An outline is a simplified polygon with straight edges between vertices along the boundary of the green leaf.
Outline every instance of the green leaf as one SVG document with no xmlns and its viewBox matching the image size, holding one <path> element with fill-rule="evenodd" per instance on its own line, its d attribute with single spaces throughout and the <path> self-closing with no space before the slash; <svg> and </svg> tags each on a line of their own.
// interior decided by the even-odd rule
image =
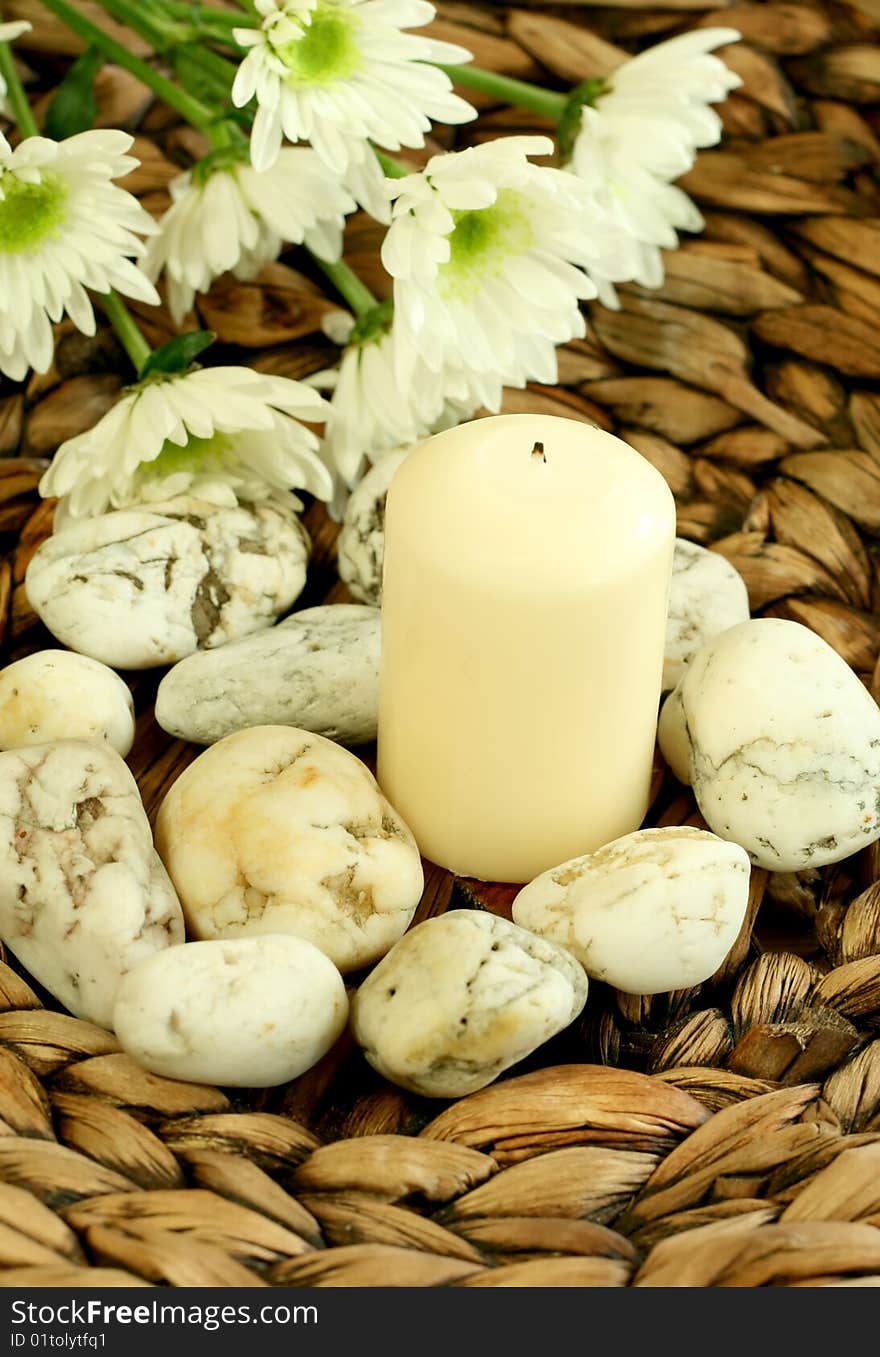
<svg viewBox="0 0 880 1357">
<path fill-rule="evenodd" d="M 45 124 L 46 135 L 58 141 L 92 128 L 99 109 L 94 94 L 94 81 L 105 60 L 104 54 L 95 47 L 89 47 L 71 66 L 56 90 L 47 109 Z"/>
<path fill-rule="evenodd" d="M 139 373 L 140 380 L 154 373 L 174 373 L 186 370 L 201 352 L 208 348 L 216 340 L 216 334 L 211 331 L 192 331 L 177 336 L 152 352 Z"/>
</svg>

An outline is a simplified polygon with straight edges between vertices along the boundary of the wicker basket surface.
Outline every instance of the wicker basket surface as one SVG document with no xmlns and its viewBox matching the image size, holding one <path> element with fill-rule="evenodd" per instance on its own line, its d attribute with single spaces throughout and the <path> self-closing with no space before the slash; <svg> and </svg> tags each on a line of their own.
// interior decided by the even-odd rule
<svg viewBox="0 0 880 1357">
<path fill-rule="evenodd" d="M 413 1098 L 378 1079 L 345 1037 L 316 1068 L 286 1088 L 243 1095 L 161 1079 L 137 1069 L 106 1032 L 55 1010 L 16 969 L 0 964 L 0 1284 L 8 1286 L 628 1286 L 876 1285 L 880 1280 L 880 857 L 876 847 L 830 869 L 776 877 L 755 871 L 747 926 L 716 977 L 694 990 L 638 1000 L 596 984 L 583 1020 L 494 1087 L 448 1106 Z M 507 410 L 541 410 L 592 420 L 630 440 L 666 476 L 678 503 L 679 532 L 725 554 L 746 577 L 754 613 L 797 619 L 830 641 L 878 696 L 880 471 L 880 254 L 880 55 L 875 4 L 741 3 L 711 13 L 688 0 L 664 0 L 662 8 L 439 5 L 438 34 L 469 46 L 483 66 L 564 85 L 614 68 L 624 51 L 706 22 L 736 25 L 746 41 L 725 53 L 744 81 L 722 110 L 727 137 L 684 180 L 706 215 L 706 231 L 667 259 L 667 282 L 657 293 L 625 288 L 620 313 L 591 307 L 588 336 L 560 352 L 560 387 L 509 393 Z M 7 659 L 52 643 L 31 612 L 22 585 L 27 560 L 51 528 L 51 508 L 35 495 L 45 456 L 107 409 L 123 382 L 124 360 L 107 329 L 90 341 L 61 326 L 54 370 L 23 388 L 0 383 L 0 634 Z M 249 285 L 224 277 L 198 307 L 226 350 L 265 370 L 301 377 L 324 366 L 333 353 L 317 327 L 330 304 L 313 281 L 284 261 Z M 106 66 L 98 82 L 101 123 L 133 128 L 142 162 L 129 184 L 154 212 L 167 205 L 167 184 L 199 143 L 122 71 Z M 150 813 L 197 750 L 166 737 L 151 715 L 156 676 L 131 675 L 141 715 L 130 761 Z M 48 91 L 60 72 L 57 54 L 74 52 L 37 0 L 9 0 L 5 13 L 35 23 L 21 43 L 39 89 Z M 458 881 L 430 866 L 418 919 L 461 903 L 507 912 L 511 891 Z M 348 597 L 334 570 L 335 527 L 316 505 L 308 513 L 315 549 L 303 605 Z M 651 823 L 701 823 L 691 796 L 658 765 Z M 375 225 L 355 219 L 346 256 L 369 285 L 382 292 Z M 536 127 L 536 118 L 482 102 L 480 122 L 459 132 L 460 143 Z M 151 342 L 170 337 L 168 316 L 143 309 Z"/>
</svg>

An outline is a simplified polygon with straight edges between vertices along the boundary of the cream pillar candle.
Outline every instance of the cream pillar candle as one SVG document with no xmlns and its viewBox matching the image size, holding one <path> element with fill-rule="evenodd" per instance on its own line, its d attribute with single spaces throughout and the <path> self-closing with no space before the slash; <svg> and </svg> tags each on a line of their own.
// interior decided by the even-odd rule
<svg viewBox="0 0 880 1357">
<path fill-rule="evenodd" d="M 536 415 L 509 415 L 474 421 L 435 436 L 411 453 L 392 479 L 386 507 L 378 775 L 383 791 L 413 831 L 425 857 L 460 875 L 518 883 L 638 828 L 647 808 L 662 670 L 667 602 L 675 531 L 674 501 L 661 475 L 625 442 L 582 422 Z"/>
</svg>

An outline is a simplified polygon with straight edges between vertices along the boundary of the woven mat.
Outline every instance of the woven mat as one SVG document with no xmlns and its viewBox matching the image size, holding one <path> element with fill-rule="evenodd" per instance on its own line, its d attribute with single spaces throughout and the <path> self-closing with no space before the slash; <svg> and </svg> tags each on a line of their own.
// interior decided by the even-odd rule
<svg viewBox="0 0 880 1357">
<path fill-rule="evenodd" d="M 317 1068 L 285 1088 L 246 1095 L 148 1076 L 119 1052 L 112 1035 L 57 1011 L 16 969 L 0 965 L 0 1285 L 707 1286 L 880 1285 L 880 856 L 876 847 L 826 870 L 773 876 L 755 870 L 747 926 L 717 976 L 694 990 L 639 1000 L 596 984 L 581 1022 L 489 1090 L 449 1105 L 414 1098 L 382 1082 L 344 1038 Z M 805 622 L 836 648 L 878 695 L 880 475 L 880 400 L 870 385 L 880 375 L 879 8 L 841 4 L 740 4 L 710 14 L 690 0 L 665 0 L 658 12 L 624 3 L 603 8 L 441 4 L 436 34 L 469 46 L 479 63 L 521 78 L 567 84 L 613 68 L 625 50 L 704 22 L 736 25 L 747 39 L 727 56 L 744 81 L 724 107 L 725 145 L 704 153 L 684 183 L 706 213 L 707 231 L 667 259 L 667 283 L 658 293 L 626 289 L 619 314 L 591 307 L 588 337 L 560 352 L 561 386 L 511 394 L 506 408 L 584 417 L 625 437 L 661 470 L 677 497 L 679 533 L 725 554 L 747 578 L 753 612 Z M 90 340 L 62 325 L 54 369 L 21 389 L 0 383 L 0 624 L 6 660 L 52 643 L 30 610 L 21 584 L 28 558 L 51 528 L 51 505 L 39 505 L 35 488 L 47 454 L 106 410 L 125 379 L 125 361 L 106 329 Z M 219 333 L 224 357 L 300 378 L 333 357 L 317 326 L 329 303 L 294 255 L 248 284 L 224 277 L 200 305 L 201 320 Z M 101 124 L 131 126 L 143 164 L 128 182 L 152 211 L 164 209 L 168 183 L 200 144 L 124 72 L 107 66 L 98 79 Z M 149 810 L 198 751 L 168 738 L 152 720 L 155 675 L 131 675 L 140 713 L 132 764 Z M 32 68 L 39 109 L 75 43 L 34 0 L 9 0 L 6 18 L 29 17 L 36 27 L 19 45 Z M 317 506 L 307 516 L 316 547 L 303 605 L 346 599 L 334 567 L 335 528 Z M 419 919 L 466 901 L 505 911 L 510 895 L 481 891 L 430 867 Z M 700 823 L 692 798 L 658 765 L 652 823 Z M 376 258 L 379 228 L 355 218 L 347 258 L 376 292 L 388 291 Z M 537 127 L 533 116 L 486 107 L 459 143 Z M 144 307 L 141 319 L 152 343 L 171 337 L 169 318 Z"/>
</svg>

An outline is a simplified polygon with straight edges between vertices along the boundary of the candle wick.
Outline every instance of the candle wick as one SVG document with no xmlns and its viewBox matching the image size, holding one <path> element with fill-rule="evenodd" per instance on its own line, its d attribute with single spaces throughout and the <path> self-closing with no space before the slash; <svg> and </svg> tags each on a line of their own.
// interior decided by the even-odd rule
<svg viewBox="0 0 880 1357">
<path fill-rule="evenodd" d="M 532 450 L 532 456 L 535 457 L 540 456 L 541 460 L 546 464 L 547 459 L 544 448 L 543 442 L 536 441 Z"/>
</svg>

